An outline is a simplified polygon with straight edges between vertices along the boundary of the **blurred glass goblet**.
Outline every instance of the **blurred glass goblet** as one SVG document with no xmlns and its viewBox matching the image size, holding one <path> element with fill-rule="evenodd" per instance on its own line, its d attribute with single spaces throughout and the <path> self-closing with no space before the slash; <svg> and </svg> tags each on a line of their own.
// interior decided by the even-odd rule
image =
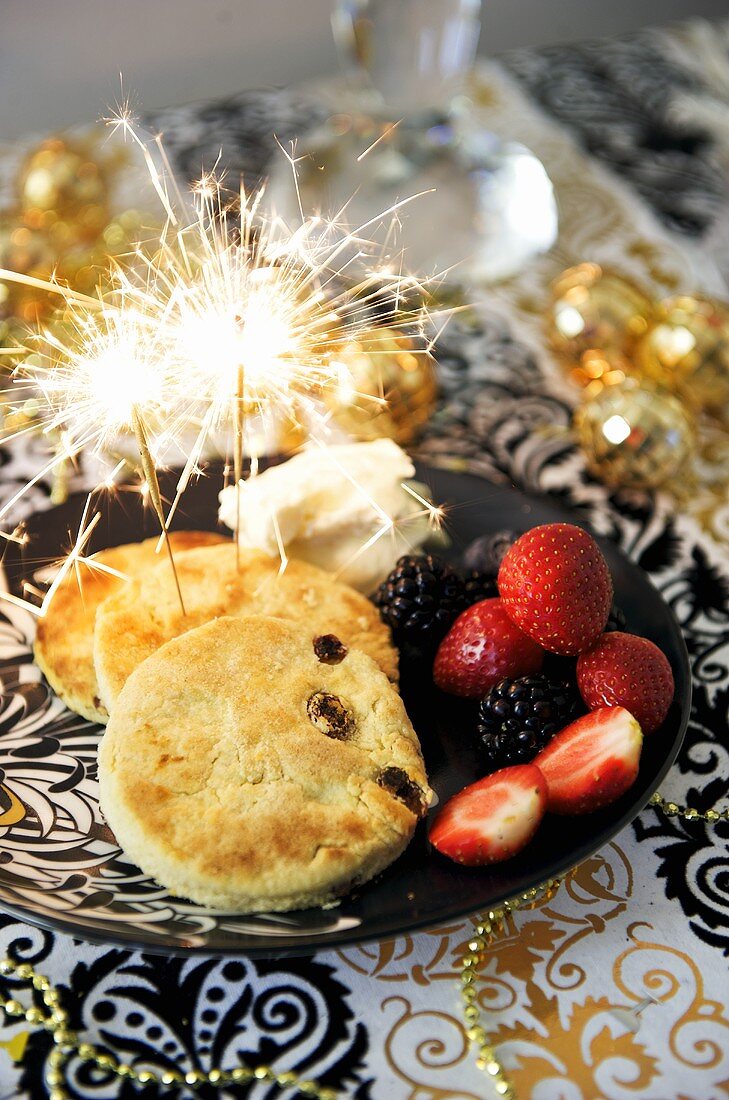
<svg viewBox="0 0 729 1100">
<path fill-rule="evenodd" d="M 480 0 L 337 0 L 332 19 L 334 34 L 348 78 L 348 90 L 339 87 L 327 105 L 332 112 L 326 123 L 303 137 L 298 146 L 299 186 L 304 207 L 332 215 L 344 209 L 349 226 L 365 225 L 375 240 L 393 232 L 389 209 L 414 195 L 418 197 L 397 210 L 397 247 L 404 249 L 406 268 L 426 277 L 444 271 L 455 283 L 492 282 L 513 276 L 554 243 L 557 233 L 557 212 L 552 185 L 540 161 L 520 143 L 504 141 L 486 128 L 463 91 L 473 65 L 480 29 Z M 281 174 L 274 182 L 274 194 L 281 210 Z"/>
<path fill-rule="evenodd" d="M 450 100 L 463 90 L 464 79 L 473 64 L 480 31 L 481 0 L 338 0 L 332 15 L 332 27 L 344 68 L 363 90 L 370 89 L 370 111 L 390 121 L 401 118 L 412 124 L 447 117 Z"/>
</svg>

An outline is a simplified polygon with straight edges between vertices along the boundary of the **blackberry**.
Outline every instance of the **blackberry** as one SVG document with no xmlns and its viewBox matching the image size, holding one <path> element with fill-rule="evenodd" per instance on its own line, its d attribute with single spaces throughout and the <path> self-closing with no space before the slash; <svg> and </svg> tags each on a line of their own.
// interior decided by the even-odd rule
<svg viewBox="0 0 729 1100">
<path fill-rule="evenodd" d="M 498 590 L 495 579 L 489 574 L 474 570 L 467 575 L 464 582 L 464 591 L 467 607 L 488 598 L 498 597 Z"/>
<path fill-rule="evenodd" d="M 374 598 L 382 619 L 390 626 L 394 640 L 398 647 L 413 655 L 433 654 L 455 619 L 467 605 L 463 581 L 449 565 L 436 556 L 428 554 L 419 556 L 406 555 L 399 559 L 394 569 L 380 586 Z"/>
<path fill-rule="evenodd" d="M 463 564 L 465 569 L 477 571 L 495 579 L 498 573 L 502 561 L 507 552 L 519 536 L 519 533 L 511 530 L 499 530 L 479 537 L 469 544 L 463 555 Z"/>
<path fill-rule="evenodd" d="M 576 687 L 566 681 L 553 681 L 541 674 L 511 680 L 505 679 L 495 685 L 480 704 L 477 730 L 480 738 L 482 759 L 489 772 L 505 767 L 529 762 L 541 751 L 556 733 L 579 715 L 582 706 Z"/>
<path fill-rule="evenodd" d="M 627 623 L 625 613 L 619 608 L 614 603 L 611 607 L 607 622 L 603 632 L 621 632 L 625 631 Z"/>
</svg>

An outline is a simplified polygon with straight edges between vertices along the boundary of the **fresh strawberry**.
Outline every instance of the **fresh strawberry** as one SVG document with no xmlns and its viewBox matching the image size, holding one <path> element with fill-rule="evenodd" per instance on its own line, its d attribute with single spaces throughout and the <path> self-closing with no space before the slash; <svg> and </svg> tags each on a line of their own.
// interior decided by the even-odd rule
<svg viewBox="0 0 729 1100">
<path fill-rule="evenodd" d="M 640 724 L 644 733 L 651 733 L 663 723 L 674 695 L 675 687 L 670 663 L 661 650 L 650 640 L 623 632 L 610 632 L 602 635 L 591 649 L 581 655 L 577 663 L 577 680 L 583 700 L 590 709 L 618 706 L 624 707 L 632 713 Z"/>
<path fill-rule="evenodd" d="M 613 802 L 628 790 L 637 777 L 642 743 L 641 727 L 632 714 L 622 707 L 604 707 L 578 719 L 559 732 L 532 763 L 542 771 L 548 787 L 548 810 L 560 814 L 583 814 L 592 812 Z"/>
<path fill-rule="evenodd" d="M 449 800 L 438 814 L 430 832 L 430 842 L 439 852 L 461 864 L 478 865 L 502 861 L 514 855 L 525 846 L 535 833 L 544 815 L 547 799 L 547 785 L 540 771 L 530 764 L 502 769 L 465 788 Z"/>
<path fill-rule="evenodd" d="M 506 610 L 523 632 L 550 652 L 573 656 L 588 648 L 604 630 L 612 603 L 613 587 L 608 567 L 598 545 L 587 532 L 571 524 L 557 523 L 535 527 L 523 534 L 507 552 L 498 571 L 498 588 Z"/>
<path fill-rule="evenodd" d="M 544 656 L 544 651 L 522 632 L 506 613 L 499 598 L 490 598 L 473 605 L 460 614 L 439 646 L 433 668 L 433 677 L 437 686 L 448 693 L 460 696 L 480 699 L 500 680 L 534 673 L 540 670 Z"/>
</svg>

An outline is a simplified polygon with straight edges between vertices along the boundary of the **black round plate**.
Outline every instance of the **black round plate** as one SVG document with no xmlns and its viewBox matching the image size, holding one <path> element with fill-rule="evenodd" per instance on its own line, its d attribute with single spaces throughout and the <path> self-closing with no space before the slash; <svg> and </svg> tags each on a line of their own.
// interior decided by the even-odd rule
<svg viewBox="0 0 729 1100">
<path fill-rule="evenodd" d="M 300 954 L 366 940 L 392 937 L 459 918 L 525 891 L 574 866 L 599 849 L 636 816 L 659 785 L 679 751 L 689 715 L 691 684 L 687 651 L 674 616 L 644 574 L 610 542 L 600 542 L 614 579 L 616 601 L 627 615 L 627 630 L 651 638 L 668 655 L 676 681 L 676 697 L 663 728 L 645 740 L 638 780 L 625 796 L 602 812 L 574 819 L 547 816 L 534 840 L 516 858 L 485 869 L 462 868 L 437 854 L 427 844 L 427 824 L 421 824 L 405 854 L 383 874 L 332 909 L 245 917 L 212 912 L 171 896 L 125 860 L 105 827 L 97 805 L 96 750 L 101 730 L 63 709 L 31 662 L 32 616 L 4 602 L 0 624 L 0 668 L 4 687 L 0 712 L 0 907 L 27 920 L 94 941 L 166 953 Z M 501 528 L 526 529 L 540 523 L 576 520 L 546 498 L 528 497 L 511 488 L 491 484 L 474 476 L 421 467 L 417 476 L 430 485 L 435 500 L 450 505 L 448 527 L 453 543 L 447 555 L 456 558 L 473 537 Z M 438 693 L 424 677 L 404 677 L 403 696 L 422 744 L 429 777 L 441 803 L 481 774 L 471 746 L 472 707 Z M 28 522 L 29 546 L 22 554 L 11 545 L 4 564 L 11 592 L 45 559 L 51 561 L 68 549 L 85 499 L 77 495 L 61 506 L 37 514 Z M 153 518 L 141 508 L 139 494 L 122 492 L 106 504 L 93 550 L 148 536 L 155 532 Z M 205 477 L 189 489 L 175 523 L 179 527 L 216 528 L 218 480 Z M 18 805 L 26 808 L 18 821 Z"/>
</svg>

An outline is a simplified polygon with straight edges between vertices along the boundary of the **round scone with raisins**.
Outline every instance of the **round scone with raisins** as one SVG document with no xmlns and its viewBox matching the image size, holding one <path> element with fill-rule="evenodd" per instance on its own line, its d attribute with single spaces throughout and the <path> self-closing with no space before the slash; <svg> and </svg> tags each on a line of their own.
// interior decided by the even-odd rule
<svg viewBox="0 0 729 1100">
<path fill-rule="evenodd" d="M 432 798 L 418 741 L 398 692 L 370 656 L 350 648 L 333 634 L 315 635 L 306 625 L 268 617 L 223 617 L 193 629 L 163 645 L 131 674 L 116 703 L 98 754 L 101 808 L 119 844 L 140 868 L 172 892 L 206 906 L 238 912 L 279 911 L 324 905 L 380 872 L 403 852 Z"/>
<path fill-rule="evenodd" d="M 38 622 L 34 646 L 35 659 L 52 688 L 70 709 L 92 721 L 105 724 L 109 715 L 101 699 L 94 666 L 93 643 L 96 612 L 102 602 L 123 588 L 129 581 L 157 565 L 161 560 L 156 551 L 159 541 L 157 536 L 140 542 L 121 545 L 100 552 L 75 564 L 67 573 L 55 591 L 45 614 Z M 218 534 L 204 531 L 180 531 L 169 534 L 174 552 L 231 541 Z"/>
<path fill-rule="evenodd" d="M 259 551 L 242 548 L 237 556 L 233 542 L 192 550 L 174 556 L 186 612 L 182 613 L 170 564 L 162 561 L 102 604 L 97 613 L 94 640 L 94 661 L 102 700 L 110 711 L 131 672 L 159 647 L 181 633 L 221 616 L 265 615 L 303 622 L 318 634 L 335 633 L 349 648 L 359 649 L 371 656 L 394 683 L 398 677 L 398 656 L 389 631 L 373 604 L 362 594 L 315 566 L 292 558 L 282 573 L 280 561 Z"/>
</svg>

